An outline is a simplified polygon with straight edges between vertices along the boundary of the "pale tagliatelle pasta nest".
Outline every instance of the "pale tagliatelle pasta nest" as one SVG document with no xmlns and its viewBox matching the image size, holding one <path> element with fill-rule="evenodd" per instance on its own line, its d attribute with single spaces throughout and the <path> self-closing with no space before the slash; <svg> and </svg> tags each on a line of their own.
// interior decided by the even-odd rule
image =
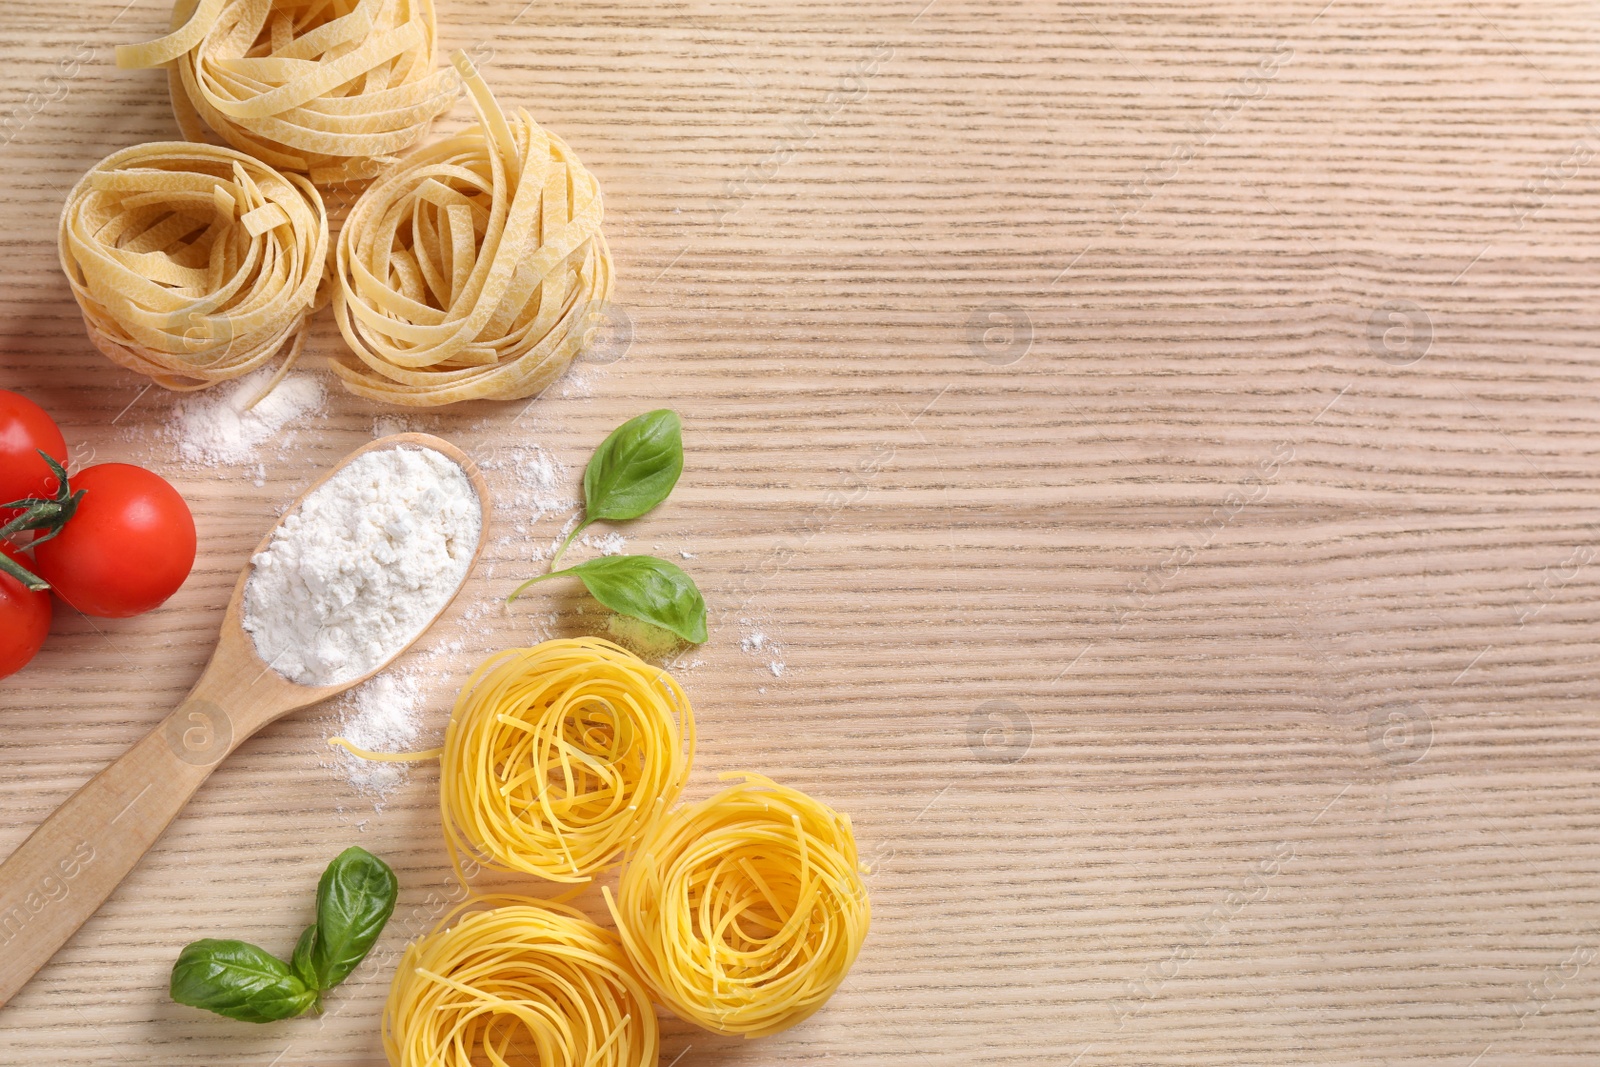
<svg viewBox="0 0 1600 1067">
<path fill-rule="evenodd" d="M 196 389 L 246 374 L 288 349 L 280 374 L 298 357 L 323 275 L 330 238 L 321 196 L 305 176 L 282 174 L 247 155 L 227 148 L 182 142 L 159 142 L 130 147 L 108 156 L 82 177 L 67 198 L 58 229 L 60 261 L 82 312 L 91 341 L 106 357 L 171 389 Z"/>
<path fill-rule="evenodd" d="M 369 179 L 398 152 L 420 140 L 432 120 L 451 106 L 457 93 L 451 72 L 435 68 L 435 15 L 431 0 L 176 0 L 171 33 L 155 41 L 117 48 L 117 63 L 123 68 L 167 67 L 174 114 L 186 139 L 205 140 L 201 120 L 229 144 L 283 170 L 305 172 L 319 184 Z"/>
<path fill-rule="evenodd" d="M 334 310 L 339 329 L 356 359 L 336 362 L 333 367 L 351 393 L 398 405 L 437 406 L 476 398 L 513 399 L 538 394 L 564 371 L 598 328 L 612 287 L 611 257 L 601 229 L 603 205 L 599 184 L 567 146 L 520 109 L 507 119 L 463 53 L 453 57 L 481 121 L 455 136 L 417 150 L 363 193 L 342 225 L 335 252 Z"/>
</svg>

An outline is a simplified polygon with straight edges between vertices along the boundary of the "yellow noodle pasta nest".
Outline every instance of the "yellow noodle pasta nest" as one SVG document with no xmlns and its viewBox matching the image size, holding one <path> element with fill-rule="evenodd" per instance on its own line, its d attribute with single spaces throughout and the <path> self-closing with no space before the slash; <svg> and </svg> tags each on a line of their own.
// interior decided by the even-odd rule
<svg viewBox="0 0 1600 1067">
<path fill-rule="evenodd" d="M 615 900 L 606 889 L 607 901 L 629 955 L 655 996 L 679 1017 L 716 1032 L 757 1037 L 781 1031 L 812 1015 L 832 995 L 857 957 L 870 925 L 870 903 L 860 875 L 857 851 L 848 817 L 792 788 L 755 774 L 743 774 L 743 781 L 702 802 L 681 808 L 655 829 L 626 860 Z"/>
<path fill-rule="evenodd" d="M 181 142 L 157 142 L 120 150 L 93 167 L 69 193 L 59 224 L 59 255 L 93 343 L 107 357 L 172 389 L 196 389 L 248 373 L 287 349 L 284 371 L 299 354 L 327 259 L 329 229 L 322 201 L 314 186 L 301 175 L 284 175 L 245 154 L 227 148 Z"/>
<path fill-rule="evenodd" d="M 507 118 L 463 53 L 453 57 L 479 118 L 478 125 L 414 152 L 362 194 L 343 223 L 336 248 L 334 306 L 338 326 L 354 358 L 335 362 L 334 369 L 351 393 L 404 406 L 436 406 L 475 398 L 512 399 L 536 395 L 564 371 L 600 326 L 612 285 L 611 258 L 601 229 L 603 202 L 598 184 L 563 141 L 543 129 L 522 109 Z"/>
<path fill-rule="evenodd" d="M 481 858 L 487 865 L 567 883 L 585 883 L 658 824 L 681 793 L 692 763 L 695 729 L 691 703 L 671 675 L 602 638 L 551 639 L 531 648 L 507 650 L 487 659 L 464 685 L 447 728 L 441 768 L 441 809 L 446 839 L 459 874 L 463 854 Z"/>
<path fill-rule="evenodd" d="M 390 1067 L 478 1067 L 485 1064 L 549 1067 L 657 1067 L 659 1027 L 647 992 L 633 972 L 617 939 L 572 909 L 557 904 L 512 897 L 488 897 L 492 909 L 448 916 L 438 929 L 408 947 L 396 971 L 383 1014 L 382 1037 Z"/>
<path fill-rule="evenodd" d="M 174 111 L 185 138 L 204 141 L 201 120 L 229 144 L 280 169 L 305 172 L 319 184 L 370 179 L 382 165 L 423 136 L 432 120 L 451 106 L 456 94 L 455 77 L 435 65 L 435 14 L 430 0 L 177 0 L 170 34 L 145 44 L 118 47 L 117 63 L 124 68 L 167 67 Z"/>
</svg>

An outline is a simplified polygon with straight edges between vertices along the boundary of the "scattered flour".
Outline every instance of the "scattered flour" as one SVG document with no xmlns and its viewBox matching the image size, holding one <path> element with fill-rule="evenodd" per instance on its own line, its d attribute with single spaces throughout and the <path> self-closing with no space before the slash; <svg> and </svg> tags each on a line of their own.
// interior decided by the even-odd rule
<svg viewBox="0 0 1600 1067">
<path fill-rule="evenodd" d="M 578 539 L 578 543 L 596 550 L 601 556 L 613 556 L 623 554 L 628 540 L 618 532 L 609 532 L 602 535 L 586 534 Z"/>
<path fill-rule="evenodd" d="M 375 418 L 372 430 L 372 435 L 375 439 L 402 433 L 422 431 L 423 427 L 419 419 L 389 414 L 385 414 Z"/>
<path fill-rule="evenodd" d="M 255 556 L 243 603 L 244 624 L 262 660 L 288 679 L 306 685 L 335 684 L 361 676 L 389 659 L 417 637 L 462 584 L 477 546 L 483 519 L 481 505 L 466 474 L 450 458 L 430 449 L 394 448 L 363 454 L 305 499 L 300 508 L 282 520 L 267 549 Z"/>
<path fill-rule="evenodd" d="M 321 410 L 327 394 L 321 380 L 310 374 L 289 374 L 250 410 L 244 408 L 266 388 L 274 372 L 268 368 L 178 402 L 162 434 L 175 442 L 179 457 L 189 465 L 211 466 L 255 463 L 260 448 L 276 437 L 283 428 Z M 264 484 L 265 467 L 257 462 L 255 471 L 256 485 Z"/>
<path fill-rule="evenodd" d="M 337 734 L 359 748 L 374 752 L 399 752 L 416 748 L 422 725 L 423 682 L 426 672 L 415 665 L 402 669 L 393 667 L 352 690 L 341 698 Z M 384 797 L 408 778 L 408 763 L 364 760 L 342 749 L 329 749 L 336 767 L 359 794 Z"/>
<path fill-rule="evenodd" d="M 321 720 L 325 738 L 341 737 L 359 747 L 372 752 L 413 752 L 439 747 L 458 684 L 459 655 L 467 649 L 467 641 L 455 636 L 409 652 L 405 659 L 337 698 L 332 705 L 333 714 Z M 375 811 L 381 812 L 390 794 L 410 780 L 415 763 L 364 760 L 337 746 L 317 747 L 319 765 L 335 772 L 354 792 L 370 800 Z M 471 624 L 505 605 L 497 594 L 469 604 L 460 614 L 460 622 L 472 631 Z"/>
<path fill-rule="evenodd" d="M 592 397 L 596 380 L 604 376 L 604 372 L 580 359 L 573 362 L 559 380 L 560 386 L 560 397 L 565 398 L 588 398 Z"/>
<path fill-rule="evenodd" d="M 746 654 L 767 660 L 767 667 L 773 677 L 783 677 L 787 665 L 779 656 L 781 652 L 780 644 L 758 624 L 750 618 L 741 618 L 739 622 L 742 632 L 740 647 Z"/>
<path fill-rule="evenodd" d="M 512 532 L 502 536 L 496 543 L 503 546 L 528 533 L 528 525 L 549 513 L 568 510 L 577 506 L 577 501 L 562 489 L 562 472 L 552 456 L 538 445 L 515 445 L 498 449 L 479 464 L 496 482 L 496 504 L 503 512 L 513 516 Z"/>
</svg>

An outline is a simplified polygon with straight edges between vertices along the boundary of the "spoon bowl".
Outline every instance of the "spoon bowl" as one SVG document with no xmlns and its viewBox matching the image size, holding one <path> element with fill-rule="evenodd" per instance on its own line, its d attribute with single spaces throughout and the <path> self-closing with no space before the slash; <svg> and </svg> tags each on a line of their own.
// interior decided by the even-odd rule
<svg viewBox="0 0 1600 1067">
<path fill-rule="evenodd" d="M 400 448 L 428 449 L 443 454 L 463 469 L 477 496 L 482 516 L 479 539 L 461 583 L 422 629 L 386 660 L 359 676 L 330 685 L 303 686 L 277 673 L 261 658 L 243 624 L 243 598 L 254 564 L 245 563 L 224 614 L 218 646 L 203 673 L 183 702 L 129 751 L 90 780 L 39 826 L 0 866 L 0 1006 L 4 1005 L 97 909 L 150 848 L 218 763 L 250 736 L 285 715 L 337 695 L 369 679 L 405 652 L 448 609 L 483 551 L 492 513 L 487 484 L 474 462 L 455 445 L 427 434 L 402 433 L 375 440 L 350 454 L 297 498 L 285 517 L 297 511 L 306 498 L 356 459 L 371 452 Z M 250 558 L 268 547 L 280 521 L 265 535 Z"/>
<path fill-rule="evenodd" d="M 299 684 L 277 673 L 258 655 L 253 638 L 243 628 L 243 598 L 253 567 L 247 564 L 240 573 L 224 615 L 217 649 L 207 670 L 228 668 L 235 684 L 250 676 L 244 690 L 254 697 L 230 714 L 234 727 L 244 726 L 241 740 L 288 713 L 335 696 L 375 676 L 407 650 L 448 609 L 460 587 L 440 607 L 422 630 L 388 659 L 355 678 L 330 685 L 310 686 Z M 284 517 L 297 512 L 304 500 L 355 460 L 366 454 L 398 448 L 423 448 L 444 454 L 462 469 L 476 493 L 482 514 L 479 538 L 466 574 L 470 574 L 486 543 L 491 518 L 488 485 L 475 463 L 455 445 L 426 433 L 401 433 L 377 439 L 347 455 L 340 463 L 302 493 L 284 513 Z M 268 548 L 283 519 L 278 521 L 251 553 L 251 559 Z"/>
</svg>

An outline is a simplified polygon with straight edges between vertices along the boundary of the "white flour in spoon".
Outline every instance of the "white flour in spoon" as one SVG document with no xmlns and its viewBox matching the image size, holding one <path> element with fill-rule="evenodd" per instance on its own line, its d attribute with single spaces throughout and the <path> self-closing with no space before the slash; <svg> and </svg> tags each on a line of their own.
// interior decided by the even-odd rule
<svg viewBox="0 0 1600 1067">
<path fill-rule="evenodd" d="M 404 447 L 367 453 L 350 463 L 310 495 L 280 524 L 267 548 L 255 556 L 243 599 L 243 627 L 252 637 L 258 655 L 278 673 L 298 684 L 316 686 L 343 683 L 373 670 L 415 639 L 462 584 L 477 546 L 483 521 L 481 505 L 465 472 L 449 458 L 431 449 Z"/>
</svg>

